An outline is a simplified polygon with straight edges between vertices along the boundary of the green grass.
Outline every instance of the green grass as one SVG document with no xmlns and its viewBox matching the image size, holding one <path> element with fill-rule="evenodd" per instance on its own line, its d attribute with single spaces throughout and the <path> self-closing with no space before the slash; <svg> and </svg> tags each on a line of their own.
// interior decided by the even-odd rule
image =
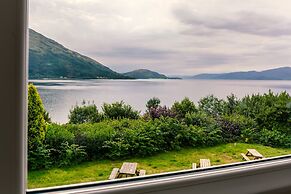
<svg viewBox="0 0 291 194">
<path fill-rule="evenodd" d="M 55 186 L 78 183 L 107 180 L 113 167 L 121 167 L 122 163 L 126 161 L 131 162 L 138 162 L 138 169 L 146 169 L 147 174 L 151 174 L 181 170 L 186 169 L 190 169 L 193 162 L 199 163 L 199 158 L 209 158 L 212 165 L 218 165 L 242 161 L 241 153 L 245 153 L 247 148 L 253 148 L 257 150 L 266 157 L 270 157 L 291 154 L 291 149 L 281 149 L 268 147 L 266 146 L 250 144 L 237 143 L 235 144 L 228 144 L 206 148 L 187 148 L 176 151 L 172 151 L 145 158 L 134 158 L 123 160 L 109 161 L 111 160 L 102 160 L 84 163 L 79 165 L 66 168 L 56 168 L 47 170 L 31 171 L 28 174 L 28 188 L 37 188 Z"/>
</svg>

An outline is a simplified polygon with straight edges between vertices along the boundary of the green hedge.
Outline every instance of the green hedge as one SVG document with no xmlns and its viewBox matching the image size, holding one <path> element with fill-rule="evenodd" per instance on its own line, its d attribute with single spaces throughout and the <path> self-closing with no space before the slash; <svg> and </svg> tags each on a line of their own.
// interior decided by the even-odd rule
<svg viewBox="0 0 291 194">
<path fill-rule="evenodd" d="M 48 132 L 46 138 L 47 145 L 51 148 L 59 148 L 62 142 L 68 142 L 71 144 L 76 144 L 84 147 L 85 150 L 89 159 L 107 158 L 114 159 L 122 157 L 143 156 L 151 155 L 159 152 L 172 150 L 187 146 L 201 146 L 218 144 L 223 142 L 219 128 L 211 130 L 207 130 L 207 128 L 196 126 L 190 126 L 190 127 L 176 119 L 172 118 L 163 118 L 147 121 L 141 119 L 137 120 L 121 119 L 123 120 L 109 120 L 93 124 L 81 124 L 77 125 L 69 124 L 62 125 L 52 124 L 48 127 Z"/>
<path fill-rule="evenodd" d="M 139 114 L 128 106 L 122 103 L 109 105 L 106 105 L 109 109 L 103 112 L 102 120 L 97 120 L 93 122 L 89 118 L 88 122 L 80 124 L 48 124 L 44 144 L 38 148 L 37 154 L 30 157 L 29 161 L 33 162 L 42 161 L 39 165 L 34 165 L 43 168 L 50 166 L 66 166 L 88 160 L 103 159 L 101 158 L 114 159 L 127 158 L 136 156 L 145 157 L 161 152 L 179 149 L 183 147 L 194 147 L 211 146 L 223 143 L 238 142 L 256 143 L 276 147 L 291 147 L 291 98 L 289 94 L 285 92 L 278 94 L 270 92 L 262 95 L 257 95 L 247 96 L 241 99 L 237 99 L 233 94 L 225 100 L 210 96 L 201 99 L 197 106 L 187 98 L 180 102 L 176 102 L 171 108 L 166 107 L 172 114 L 160 114 L 160 102 L 157 98 L 152 104 L 150 110 L 155 109 L 155 112 L 159 113 L 159 117 L 149 117 L 130 116 Z M 80 111 L 83 118 L 88 118 L 84 114 L 86 107 L 80 108 L 79 106 L 76 115 Z M 89 111 L 91 116 L 95 118 L 92 113 L 100 114 L 94 105 L 94 111 Z M 113 116 L 109 114 L 111 108 L 115 110 Z M 122 116 L 118 116 L 118 112 L 122 112 Z M 87 120 L 82 119 L 82 122 Z"/>
</svg>

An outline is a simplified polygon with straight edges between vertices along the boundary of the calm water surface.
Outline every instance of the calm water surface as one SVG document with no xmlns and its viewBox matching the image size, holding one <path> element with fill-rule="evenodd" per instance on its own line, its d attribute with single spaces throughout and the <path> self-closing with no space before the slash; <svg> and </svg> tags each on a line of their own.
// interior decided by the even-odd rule
<svg viewBox="0 0 291 194">
<path fill-rule="evenodd" d="M 145 104 L 147 100 L 153 97 L 157 97 L 161 99 L 161 104 L 169 106 L 173 104 L 174 101 L 177 101 L 187 97 L 196 102 L 201 98 L 211 94 L 213 94 L 218 97 L 223 98 L 232 93 L 241 98 L 242 97 L 248 94 L 259 93 L 265 93 L 270 89 L 275 92 L 288 91 L 286 92 L 291 93 L 291 81 L 260 81 L 222 80 L 80 80 L 32 80 L 37 87 L 39 91 L 45 107 L 54 122 L 66 123 L 68 119 L 68 114 L 73 105 L 80 104 L 83 100 L 90 101 L 94 101 L 99 108 L 105 102 L 110 103 L 122 100 L 142 112 L 145 110 Z"/>
</svg>

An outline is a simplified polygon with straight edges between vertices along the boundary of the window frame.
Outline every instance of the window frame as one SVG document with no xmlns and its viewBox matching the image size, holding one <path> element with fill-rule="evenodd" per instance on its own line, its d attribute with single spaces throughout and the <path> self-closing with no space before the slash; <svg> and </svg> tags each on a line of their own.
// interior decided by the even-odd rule
<svg viewBox="0 0 291 194">
<path fill-rule="evenodd" d="M 0 178 L 1 182 L 0 193 L 63 193 L 137 193 L 187 193 L 195 191 L 195 193 L 232 193 L 237 190 L 237 193 L 278 193 L 277 191 L 289 193 L 291 190 L 291 182 L 289 181 L 291 176 L 291 157 L 290 155 L 255 161 L 223 165 L 204 169 L 179 171 L 126 179 L 100 182 L 94 183 L 87 183 L 40 189 L 26 190 L 27 176 L 26 151 L 27 99 L 27 63 L 28 49 L 27 45 L 28 33 L 28 0 L 4 0 L 0 2 L 0 12 L 2 15 L 0 19 L 1 25 L 5 26 L 0 32 L 3 41 L 0 46 L 0 56 L 5 66 L 0 65 L 0 81 L 1 87 L 6 93 L 1 95 L 1 102 L 0 117 L 3 128 L 0 131 L 0 151 L 1 155 L 0 166 Z"/>
</svg>

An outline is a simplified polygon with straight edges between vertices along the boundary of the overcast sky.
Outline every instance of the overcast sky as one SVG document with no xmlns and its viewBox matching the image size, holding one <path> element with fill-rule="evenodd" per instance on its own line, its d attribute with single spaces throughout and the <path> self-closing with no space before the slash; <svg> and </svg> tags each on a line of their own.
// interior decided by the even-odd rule
<svg viewBox="0 0 291 194">
<path fill-rule="evenodd" d="M 169 75 L 192 75 L 207 72 L 226 72 L 246 70 L 260 70 L 283 66 L 291 66 L 291 0 L 285 0 L 48 0 L 30 0 L 30 27 L 46 36 L 51 38 L 71 49 L 86 55 L 119 72 L 124 72 L 140 68 L 151 69 Z"/>
</svg>

